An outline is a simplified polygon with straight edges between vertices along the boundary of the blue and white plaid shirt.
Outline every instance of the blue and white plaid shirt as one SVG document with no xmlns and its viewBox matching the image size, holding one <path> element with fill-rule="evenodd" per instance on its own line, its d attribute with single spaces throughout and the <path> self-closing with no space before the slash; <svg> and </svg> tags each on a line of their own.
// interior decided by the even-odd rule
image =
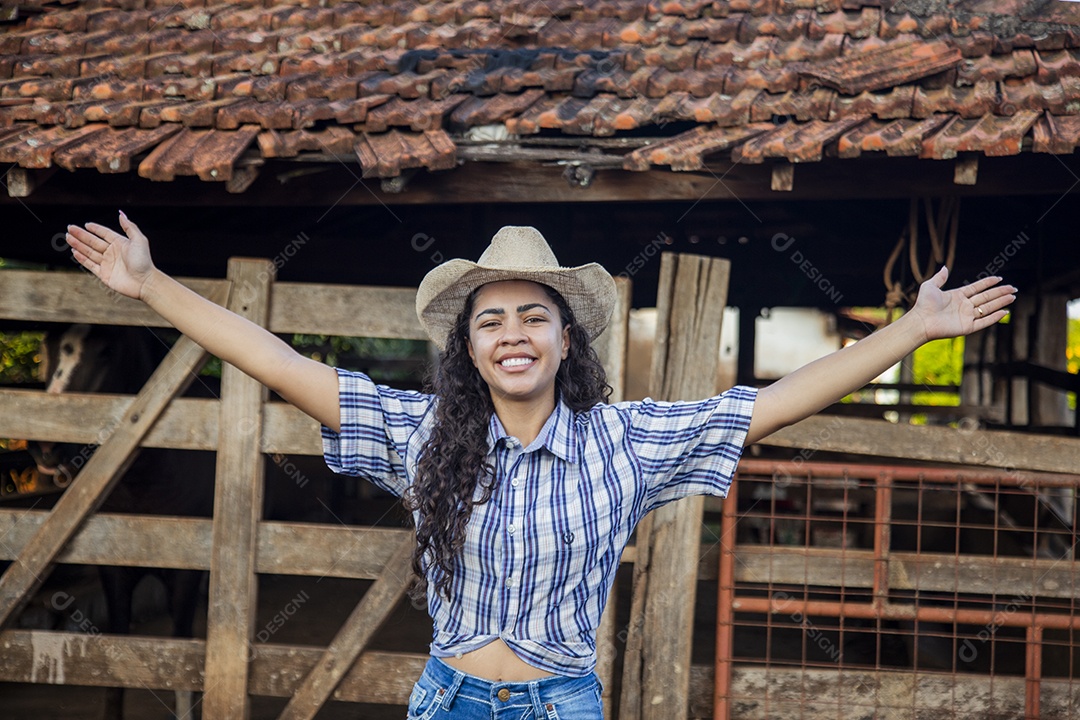
<svg viewBox="0 0 1080 720">
<path fill-rule="evenodd" d="M 496 470 L 496 484 L 490 502 L 473 507 L 462 556 L 458 558 L 449 602 L 434 592 L 427 594 L 435 631 L 430 653 L 438 657 L 459 656 L 501 637 L 516 654 L 531 665 L 564 676 L 585 676 L 595 667 L 595 635 L 625 545 L 639 520 L 649 511 L 674 500 L 696 494 L 725 496 L 740 458 L 756 395 L 754 388 L 739 387 L 700 402 L 661 403 L 649 400 L 598 406 L 577 414 L 560 401 L 533 443 L 526 447 L 505 432 L 496 415 L 491 418 L 488 435 L 489 460 Z M 363 476 L 399 497 L 414 479 L 418 456 L 433 424 L 435 396 L 376 385 L 366 375 L 339 370 L 341 433 L 322 427 L 325 461 L 334 472 Z M 428 568 L 429 582 L 434 585 L 437 569 Z"/>
</svg>

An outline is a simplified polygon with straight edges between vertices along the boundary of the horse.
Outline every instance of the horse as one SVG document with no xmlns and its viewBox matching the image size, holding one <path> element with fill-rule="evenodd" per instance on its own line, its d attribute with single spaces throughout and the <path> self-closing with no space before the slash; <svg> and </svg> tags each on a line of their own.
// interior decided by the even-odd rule
<svg viewBox="0 0 1080 720">
<path fill-rule="evenodd" d="M 47 333 L 42 344 L 40 374 L 47 393 L 56 394 L 72 392 L 137 394 L 169 348 L 164 341 L 147 328 L 78 325 Z M 215 453 L 148 448 L 141 450 L 99 508 L 101 512 L 212 517 L 213 505 Z M 99 574 L 107 612 L 107 627 L 100 631 L 121 634 L 130 633 L 136 585 L 147 575 L 156 575 L 164 584 L 173 637 L 193 637 L 196 613 L 207 572 L 195 570 L 100 566 Z M 27 445 L 40 473 L 53 477 L 58 488 L 68 485 L 94 452 L 96 445 L 33 441 Z M 107 688 L 104 712 L 105 720 L 118 720 L 123 717 L 123 688 Z M 195 708 L 193 693 L 177 691 L 176 716 L 184 717 Z"/>
</svg>

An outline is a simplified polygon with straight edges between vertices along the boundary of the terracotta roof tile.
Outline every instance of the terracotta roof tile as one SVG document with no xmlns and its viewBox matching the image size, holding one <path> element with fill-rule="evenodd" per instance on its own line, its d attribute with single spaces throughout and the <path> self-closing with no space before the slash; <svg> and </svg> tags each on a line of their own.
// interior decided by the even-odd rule
<svg viewBox="0 0 1080 720">
<path fill-rule="evenodd" d="M 990 156 L 1011 155 L 1020 153 L 1022 138 L 1036 121 L 1040 113 L 1028 109 L 1010 117 L 987 116 L 969 120 L 958 117 L 954 117 L 937 133 L 924 140 L 922 156 L 937 159 L 947 159 L 955 157 L 958 152 L 978 151 Z"/>
<path fill-rule="evenodd" d="M 977 58 L 965 59 L 956 67 L 957 73 L 957 83 L 969 85 L 982 81 L 999 81 L 1009 77 L 1027 77 L 1035 73 L 1037 68 L 1035 54 L 1029 50 L 1018 50 L 1011 53 L 997 56 L 982 56 Z"/>
<path fill-rule="evenodd" d="M 1080 142 L 1080 115 L 1066 116 L 1055 116 L 1044 112 L 1038 119 L 1033 127 L 1033 151 L 1060 154 L 1071 154 Z"/>
<path fill-rule="evenodd" d="M 782 92 L 795 89 L 800 86 L 800 80 L 797 70 L 790 66 L 783 66 L 778 68 L 762 67 L 751 69 L 732 68 L 725 74 L 724 93 L 732 95 L 746 89 L 764 90 L 770 92 Z"/>
<path fill-rule="evenodd" d="M 934 90 L 916 86 L 911 115 L 916 118 L 924 118 L 936 113 L 956 113 L 964 117 L 977 117 L 993 111 L 997 103 L 997 87 L 995 83 L 981 82 L 971 86 L 962 86 L 948 85 Z"/>
<path fill-rule="evenodd" d="M 846 116 L 859 115 L 863 116 L 870 115 L 880 119 L 891 119 L 911 117 L 916 87 L 910 85 L 893 88 L 886 92 L 880 91 L 874 92 L 866 91 L 855 96 L 836 95 L 833 100 L 828 119 L 835 120 Z"/>
<path fill-rule="evenodd" d="M 24 168 L 48 168 L 52 163 L 52 157 L 56 152 L 81 141 L 88 136 L 100 133 L 107 129 L 106 125 L 94 124 L 75 129 L 69 129 L 58 126 L 50 128 L 34 127 L 25 132 L 5 138 L 0 147 L 0 162 L 9 163 L 17 163 Z"/>
<path fill-rule="evenodd" d="M 1080 51 L 1072 49 L 1060 51 L 1038 51 L 1034 53 L 1034 59 L 1037 64 L 1036 78 L 1039 83 L 1046 84 L 1054 83 L 1065 77 L 1075 77 L 1080 76 Z M 1015 76 L 1022 77 L 1032 74 L 1032 69 L 1025 73 L 1016 73 Z"/>
<path fill-rule="evenodd" d="M 836 96 L 835 91 L 823 88 L 817 88 L 811 94 L 792 91 L 780 94 L 762 93 L 757 96 L 751 107 L 750 122 L 759 122 L 773 120 L 779 122 L 787 122 L 793 119 L 804 121 L 815 119 L 828 119 L 833 101 Z"/>
<path fill-rule="evenodd" d="M 519 94 L 500 94 L 490 98 L 470 98 L 453 110 L 448 118 L 452 129 L 456 128 L 462 130 L 472 127 L 502 122 L 520 114 L 544 96 L 544 91 L 540 89 L 531 89 Z"/>
<path fill-rule="evenodd" d="M 445 116 L 468 98 L 466 94 L 456 94 L 440 100 L 432 100 L 424 98 L 415 100 L 406 100 L 395 98 L 368 111 L 363 124 L 366 133 L 382 132 L 391 127 L 409 127 L 416 131 L 421 131 L 441 127 Z"/>
<path fill-rule="evenodd" d="M 938 41 L 927 43 L 903 43 L 888 45 L 879 49 L 804 66 L 802 74 L 814 78 L 847 94 L 853 94 L 866 90 L 873 90 L 905 83 L 940 72 L 957 64 L 960 60 L 960 53 L 946 43 Z"/>
<path fill-rule="evenodd" d="M 246 126 L 236 131 L 183 129 L 155 148 L 139 165 L 137 174 L 147 179 L 159 181 L 169 181 L 180 175 L 197 175 L 204 181 L 226 181 L 232 178 L 233 163 L 254 140 L 260 129 L 256 126 Z"/>
<path fill-rule="evenodd" d="M 864 122 L 867 118 L 846 118 L 836 122 L 816 120 L 805 123 L 788 122 L 769 132 L 757 136 L 745 143 L 736 147 L 732 154 L 733 161 L 753 164 L 760 163 L 767 158 L 786 158 L 794 162 L 816 161 L 821 159 L 825 145 L 853 127 Z"/>
<path fill-rule="evenodd" d="M 131 128 L 110 131 L 89 136 L 82 141 L 68 146 L 55 153 L 53 159 L 56 164 L 68 170 L 93 167 L 102 173 L 124 173 L 130 171 L 133 158 L 154 147 L 181 129 L 176 125 L 164 125 L 158 128 L 150 130 Z"/>
<path fill-rule="evenodd" d="M 452 168 L 456 163 L 455 146 L 443 130 L 432 130 L 421 133 L 406 133 L 395 131 L 376 135 L 365 133 L 359 138 L 355 146 L 355 151 L 361 165 L 364 177 L 391 177 L 399 175 L 403 169 L 422 167 L 434 170 Z"/>
<path fill-rule="evenodd" d="M 890 156 L 917 156 L 922 150 L 924 139 L 944 125 L 950 119 L 945 114 L 920 120 L 902 119 L 891 121 L 871 120 L 841 135 L 837 142 L 837 156 L 844 158 L 858 157 L 862 152 L 884 152 Z"/>
<path fill-rule="evenodd" d="M 257 140 L 261 153 L 266 158 L 282 158 L 295 157 L 303 152 L 310 152 L 334 154 L 350 154 L 356 142 L 356 135 L 352 130 L 339 126 L 330 126 L 324 129 L 316 131 L 304 130 L 296 130 L 280 133 L 274 130 L 269 130 L 259 133 Z"/>
<path fill-rule="evenodd" d="M 235 161 L 258 133 L 257 153 L 285 158 L 306 152 L 356 152 L 367 173 L 392 174 L 409 167 L 453 167 L 456 155 L 449 135 L 501 122 L 508 132 L 526 136 L 545 130 L 599 138 L 655 125 L 649 132 L 663 135 L 667 121 L 707 125 L 696 135 L 679 135 L 665 153 L 634 153 L 631 165 L 648 167 L 653 157 L 674 168 L 701 167 L 701 148 L 755 163 L 774 156 L 804 162 L 829 151 L 848 158 L 867 152 L 935 157 L 957 152 L 1010 153 L 1026 148 L 1024 137 L 1032 137 L 1040 151 L 1066 152 L 1075 147 L 1074 116 L 1080 116 L 1080 8 L 1017 0 L 900 4 L 878 0 L 615 0 L 588 4 L 577 0 L 448 0 L 439 3 L 297 0 L 90 0 L 54 3 L 32 0 L 41 11 L 0 24 L 0 125 L 6 125 L 8 153 L 29 132 L 45 149 L 17 162 L 65 162 L 64 168 L 130 166 L 133 156 L 165 145 L 141 171 L 160 180 L 186 173 L 222 180 L 227 168 L 208 159 L 211 151 Z"/>
<path fill-rule="evenodd" d="M 748 139 L 772 129 L 772 124 L 757 124 L 731 128 L 712 129 L 702 126 L 656 144 L 640 148 L 630 153 L 625 157 L 623 167 L 628 170 L 645 171 L 652 165 L 669 165 L 674 170 L 689 171 L 703 169 L 705 156 L 726 150 Z"/>
</svg>

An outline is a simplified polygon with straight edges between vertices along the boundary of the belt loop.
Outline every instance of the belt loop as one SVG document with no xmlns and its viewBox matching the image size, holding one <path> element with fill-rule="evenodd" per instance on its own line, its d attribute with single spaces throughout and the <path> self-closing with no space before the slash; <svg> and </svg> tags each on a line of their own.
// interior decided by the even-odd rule
<svg viewBox="0 0 1080 720">
<path fill-rule="evenodd" d="M 453 701 L 460 687 L 466 676 L 460 671 L 454 669 L 454 678 L 449 687 L 447 688 L 440 701 L 441 707 L 448 711 L 450 710 Z"/>
<path fill-rule="evenodd" d="M 529 682 L 529 691 L 533 706 L 533 712 L 536 720 L 541 720 L 548 715 L 540 698 L 539 685 L 539 681 Z"/>
</svg>

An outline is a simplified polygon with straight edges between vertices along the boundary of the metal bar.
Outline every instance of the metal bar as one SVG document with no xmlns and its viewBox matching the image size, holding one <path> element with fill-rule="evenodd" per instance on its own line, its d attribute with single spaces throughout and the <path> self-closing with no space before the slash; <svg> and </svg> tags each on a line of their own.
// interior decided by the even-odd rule
<svg viewBox="0 0 1080 720">
<path fill-rule="evenodd" d="M 782 600 L 760 597 L 739 597 L 734 600 L 734 610 L 747 613 L 792 614 L 799 613 L 804 616 L 847 617 L 870 619 L 916 620 L 928 622 L 1025 627 L 1039 626 L 1043 628 L 1080 630 L 1080 615 L 1074 616 L 1046 613 L 1016 613 L 1008 616 L 996 611 L 945 607 L 918 607 L 914 605 L 885 604 L 879 612 L 873 604 L 861 603 L 799 600 L 788 598 Z"/>
<path fill-rule="evenodd" d="M 745 459 L 739 461 L 738 476 L 792 476 L 797 473 L 808 478 L 819 477 L 842 477 L 871 480 L 887 475 L 895 481 L 923 481 L 931 483 L 950 484 L 961 482 L 976 484 L 998 484 L 1022 487 L 1080 487 L 1080 474 L 1066 474 L 1023 471 L 1019 473 L 963 470 L 950 468 L 852 464 L 819 462 L 804 462 Z"/>
<path fill-rule="evenodd" d="M 883 473 L 879 479 L 875 496 L 874 568 L 873 591 L 873 606 L 879 610 L 883 610 L 887 603 L 889 591 L 889 576 L 891 521 L 892 483 L 890 475 Z"/>
<path fill-rule="evenodd" d="M 731 680 L 734 626 L 736 525 L 738 521 L 737 483 L 732 483 L 722 506 L 720 542 L 716 649 L 713 714 L 714 720 L 728 720 L 730 713 Z"/>
<path fill-rule="evenodd" d="M 1025 720 L 1037 720 L 1040 716 L 1041 668 L 1041 658 L 1043 627 L 1035 625 L 1028 628 L 1026 635 L 1025 701 Z"/>
</svg>

